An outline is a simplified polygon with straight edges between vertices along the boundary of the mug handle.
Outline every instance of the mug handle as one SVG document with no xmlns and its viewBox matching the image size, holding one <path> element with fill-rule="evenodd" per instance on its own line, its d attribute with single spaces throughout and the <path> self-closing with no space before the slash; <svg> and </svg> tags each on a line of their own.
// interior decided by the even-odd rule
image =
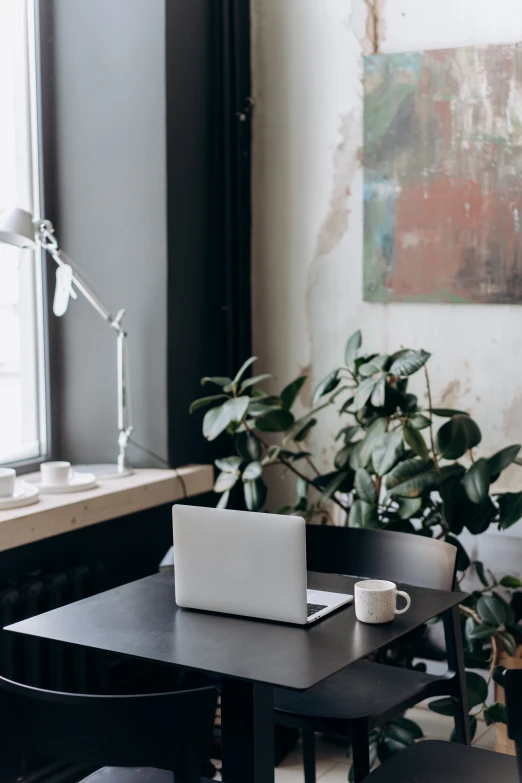
<svg viewBox="0 0 522 783">
<path fill-rule="evenodd" d="M 403 591 L 397 590 L 396 595 L 398 596 L 402 596 L 406 601 L 406 605 L 404 608 L 400 609 L 395 608 L 395 614 L 397 615 L 405 613 L 410 608 L 411 604 L 411 599 L 409 595 L 405 592 Z"/>
</svg>

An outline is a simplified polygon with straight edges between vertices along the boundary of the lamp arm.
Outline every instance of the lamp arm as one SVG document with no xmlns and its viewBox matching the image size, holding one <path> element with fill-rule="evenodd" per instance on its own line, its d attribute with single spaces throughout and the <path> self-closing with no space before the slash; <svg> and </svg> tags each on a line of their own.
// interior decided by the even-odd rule
<svg viewBox="0 0 522 783">
<path fill-rule="evenodd" d="M 118 428 L 119 432 L 118 443 L 119 450 L 118 461 L 118 467 L 122 470 L 129 468 L 126 456 L 126 448 L 133 429 L 130 419 L 127 379 L 127 334 L 121 325 L 121 321 L 125 313 L 124 309 L 119 310 L 114 318 L 110 312 L 82 278 L 75 265 L 67 255 L 59 248 L 58 243 L 54 235 L 54 229 L 49 220 L 36 220 L 34 224 L 38 244 L 49 253 L 58 266 L 69 265 L 73 270 L 72 283 L 98 313 L 117 333 L 117 387 L 118 409 Z"/>
</svg>

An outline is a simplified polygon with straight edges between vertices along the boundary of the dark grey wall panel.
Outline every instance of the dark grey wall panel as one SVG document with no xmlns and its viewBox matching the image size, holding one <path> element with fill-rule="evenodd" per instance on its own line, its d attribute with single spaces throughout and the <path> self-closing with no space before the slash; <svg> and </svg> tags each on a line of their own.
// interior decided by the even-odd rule
<svg viewBox="0 0 522 783">
<path fill-rule="evenodd" d="M 49 5 L 52 13 L 54 74 L 54 126 L 56 159 L 54 177 L 57 233 L 64 250 L 76 261 L 104 303 L 114 311 L 125 306 L 129 342 L 130 382 L 135 440 L 165 456 L 167 452 L 167 282 L 165 34 L 165 0 L 55 0 Z M 116 335 L 83 300 L 71 303 L 61 326 L 62 390 L 58 397 L 61 443 L 57 444 L 56 455 L 82 462 L 111 461 L 116 457 Z M 135 465 L 151 462 L 132 449 L 131 459 Z"/>
</svg>

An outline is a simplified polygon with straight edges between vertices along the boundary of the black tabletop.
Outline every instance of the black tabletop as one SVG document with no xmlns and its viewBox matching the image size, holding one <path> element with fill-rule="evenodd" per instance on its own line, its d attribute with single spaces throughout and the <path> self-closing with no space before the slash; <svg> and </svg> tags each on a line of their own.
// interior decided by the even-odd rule
<svg viewBox="0 0 522 783">
<path fill-rule="evenodd" d="M 293 626 L 182 609 L 176 606 L 172 572 L 164 572 L 116 588 L 9 626 L 5 630 L 223 675 L 251 681 L 301 690 L 306 689 L 393 641 L 433 617 L 459 603 L 466 594 L 405 586 L 412 599 L 411 610 L 386 625 L 367 625 L 356 621 L 353 603 L 309 627 Z M 309 573 L 309 587 L 353 594 L 354 577 Z"/>
</svg>

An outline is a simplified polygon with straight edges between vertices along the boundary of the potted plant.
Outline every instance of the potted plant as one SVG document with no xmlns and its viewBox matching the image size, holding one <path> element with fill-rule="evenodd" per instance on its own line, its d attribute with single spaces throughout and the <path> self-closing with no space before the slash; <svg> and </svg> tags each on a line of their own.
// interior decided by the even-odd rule
<svg viewBox="0 0 522 783">
<path fill-rule="evenodd" d="M 234 378 L 222 377 L 202 378 L 202 384 L 215 387 L 214 394 L 193 401 L 190 412 L 205 408 L 202 433 L 209 441 L 221 437 L 233 453 L 215 461 L 219 471 L 214 489 L 220 495 L 218 507 L 226 507 L 232 493 L 240 489 L 247 509 L 262 510 L 267 502 L 266 471 L 284 471 L 295 479 L 295 500 L 277 513 L 300 513 L 310 522 L 329 523 L 335 514 L 350 525 L 399 531 L 446 540 L 458 549 L 458 583 L 473 573 L 479 586 L 461 606 L 465 647 L 471 730 L 474 735 L 480 713 L 488 723 L 506 721 L 503 703 L 486 704 L 490 679 L 500 680 L 502 654 L 513 656 L 522 637 L 521 580 L 509 574 L 497 578 L 480 562 L 472 562 L 458 537 L 465 528 L 473 535 L 482 535 L 492 524 L 504 531 L 522 518 L 522 492 L 499 492 L 494 486 L 505 469 L 517 460 L 520 444 L 509 445 L 491 456 L 480 452 L 481 434 L 479 426 L 465 411 L 434 406 L 427 366 L 430 354 L 423 350 L 402 349 L 393 354 L 361 353 L 362 336 L 359 330 L 348 339 L 343 365 L 332 370 L 313 390 L 310 409 L 302 416 L 295 416 L 296 402 L 307 378 L 300 376 L 276 394 L 269 394 L 260 387 L 271 375 L 246 375 L 257 358 L 247 359 Z M 334 407 L 339 414 L 337 449 L 331 470 L 322 473 L 308 445 L 312 431 L 318 426 L 321 411 Z M 374 753 L 383 759 L 422 736 L 421 728 L 403 718 L 373 732 Z M 407 639 L 398 650 L 386 652 L 386 662 L 413 666 L 414 648 Z M 425 402 L 407 389 L 410 378 L 421 371 L 425 377 Z M 450 697 L 430 702 L 431 709 L 448 716 L 453 711 Z"/>
</svg>

